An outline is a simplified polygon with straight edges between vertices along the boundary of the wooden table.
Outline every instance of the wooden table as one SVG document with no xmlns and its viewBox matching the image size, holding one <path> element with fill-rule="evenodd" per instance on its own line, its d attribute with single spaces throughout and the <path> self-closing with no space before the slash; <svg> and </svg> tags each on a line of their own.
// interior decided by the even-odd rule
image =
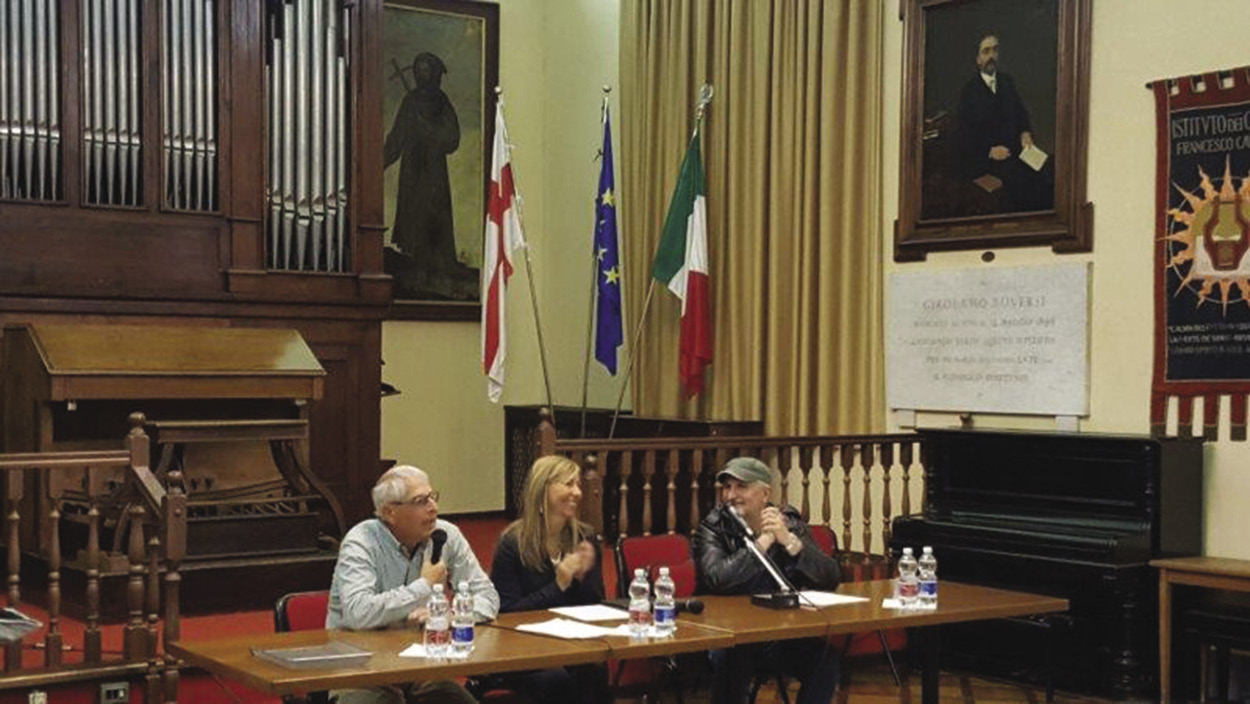
<svg viewBox="0 0 1250 704">
<path fill-rule="evenodd" d="M 1069 607 L 1066 599 L 996 589 L 948 581 L 941 582 L 938 607 L 930 611 L 905 611 L 882 607 L 882 600 L 892 595 L 890 580 L 843 583 L 837 591 L 841 594 L 864 597 L 866 601 L 823 608 L 776 611 L 753 606 L 744 597 L 700 597 L 705 604 L 705 612 L 696 616 L 682 614 L 681 621 L 720 628 L 733 632 L 737 644 L 806 637 L 816 637 L 902 627 L 916 629 L 923 641 L 925 655 L 922 678 L 922 701 L 928 703 L 938 702 L 940 644 L 935 630 L 943 624 L 1064 611 Z"/>
<path fill-rule="evenodd" d="M 1151 560 L 1150 565 L 1159 569 L 1159 664 L 1160 700 L 1166 702 L 1171 700 L 1172 585 L 1177 584 L 1245 592 L 1250 592 L 1250 560 L 1210 557 L 1186 557 Z"/>
<path fill-rule="evenodd" d="M 886 580 L 843 584 L 839 593 L 865 597 L 867 601 L 819 609 L 776 611 L 751 605 L 747 597 L 702 597 L 706 608 L 700 615 L 682 614 L 673 637 L 636 639 L 615 637 L 569 641 L 515 630 L 518 625 L 553 618 L 550 612 L 524 612 L 504 615 L 491 624 L 479 626 L 474 651 L 467 660 L 433 660 L 397 657 L 400 651 L 421 637 L 416 630 L 364 631 L 305 631 L 168 644 L 167 651 L 193 665 L 267 693 L 279 695 L 338 688 L 367 687 L 523 670 L 695 652 L 750 643 L 905 627 L 927 632 L 922 692 L 924 703 L 938 702 L 939 645 L 934 630 L 942 624 L 1067 610 L 1068 602 L 1062 599 L 943 581 L 937 609 L 930 611 L 903 611 L 881 607 L 882 599 L 889 595 L 890 583 Z M 372 652 L 374 656 L 361 668 L 290 670 L 254 657 L 251 650 L 323 644 L 332 638 Z"/>
<path fill-rule="evenodd" d="M 617 659 L 627 659 L 674 655 L 683 653 L 698 652 L 730 647 L 738 641 L 734 632 L 721 628 L 682 620 L 671 637 L 656 638 L 650 637 L 642 638 L 608 637 L 595 640 L 607 647 L 609 657 Z M 511 630 L 522 624 L 542 622 L 554 618 L 556 614 L 544 611 L 532 611 L 503 614 L 489 625 L 493 628 Z M 558 642 L 570 642 L 555 637 L 539 636 Z M 611 627 L 624 621 L 600 624 Z M 741 602 L 742 597 L 723 597 Z"/>
<path fill-rule="evenodd" d="M 465 659 L 402 658 L 398 653 L 422 637 L 420 630 L 406 629 L 371 631 L 299 631 L 167 644 L 167 651 L 192 665 L 269 694 L 282 695 L 330 689 L 373 687 L 509 671 L 602 662 L 608 658 L 608 648 L 599 640 L 563 640 L 487 626 L 478 626 L 474 651 Z M 287 648 L 323 644 L 331 640 L 347 643 L 374 653 L 368 663 L 360 667 L 336 669 L 289 669 L 252 656 L 252 649 Z"/>
</svg>

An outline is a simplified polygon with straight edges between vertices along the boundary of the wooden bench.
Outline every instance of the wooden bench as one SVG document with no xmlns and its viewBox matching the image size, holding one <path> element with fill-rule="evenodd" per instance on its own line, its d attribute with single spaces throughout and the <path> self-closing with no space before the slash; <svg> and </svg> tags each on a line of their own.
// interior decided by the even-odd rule
<svg viewBox="0 0 1250 704">
<path fill-rule="evenodd" d="M 1171 675 L 1172 661 L 1172 593 L 1174 585 L 1181 585 L 1242 592 L 1250 592 L 1250 560 L 1200 556 L 1152 560 L 1150 564 L 1159 570 L 1159 664 L 1160 700 L 1164 702 L 1172 701 Z"/>
</svg>

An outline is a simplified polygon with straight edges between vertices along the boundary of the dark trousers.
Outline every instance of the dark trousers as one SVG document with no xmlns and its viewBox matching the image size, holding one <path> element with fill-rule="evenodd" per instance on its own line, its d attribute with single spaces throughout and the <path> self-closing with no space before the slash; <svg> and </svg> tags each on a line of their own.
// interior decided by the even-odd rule
<svg viewBox="0 0 1250 704">
<path fill-rule="evenodd" d="M 990 173 L 998 177 L 1003 183 L 1003 191 L 1006 197 L 1005 212 L 1048 210 L 1054 208 L 1054 188 L 1053 159 L 1048 159 L 1041 171 L 1035 171 L 1025 163 L 1014 157 L 1002 162 L 991 162 Z"/>
<path fill-rule="evenodd" d="M 757 675 L 773 677 L 778 674 L 800 680 L 801 686 L 796 704 L 828 704 L 832 701 L 839 680 L 840 653 L 830 645 L 826 639 L 812 638 L 738 646 L 731 649 L 712 651 L 713 671 L 712 701 L 718 704 L 745 704 L 748 700 L 750 686 Z"/>
<path fill-rule="evenodd" d="M 610 701 L 607 671 L 603 665 L 591 664 L 512 673 L 499 676 L 499 682 L 505 687 L 516 690 L 536 704 L 567 702 L 571 704 L 604 704 Z"/>
<path fill-rule="evenodd" d="M 336 690 L 330 692 L 331 701 L 340 704 L 477 704 L 472 695 L 457 683 L 450 681 L 437 681 L 415 684 L 405 687 L 387 687 L 367 689 Z"/>
</svg>

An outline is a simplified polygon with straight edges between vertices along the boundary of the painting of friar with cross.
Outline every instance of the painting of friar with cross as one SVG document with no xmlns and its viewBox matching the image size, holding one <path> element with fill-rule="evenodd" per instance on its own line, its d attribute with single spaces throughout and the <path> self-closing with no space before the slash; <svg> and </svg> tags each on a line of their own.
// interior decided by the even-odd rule
<svg viewBox="0 0 1250 704">
<path fill-rule="evenodd" d="M 383 157 L 384 175 L 385 271 L 391 275 L 398 309 L 405 301 L 474 303 L 478 301 L 491 110 L 497 76 L 498 6 L 491 4 L 453 0 L 405 0 L 384 5 L 383 79 Z"/>
</svg>

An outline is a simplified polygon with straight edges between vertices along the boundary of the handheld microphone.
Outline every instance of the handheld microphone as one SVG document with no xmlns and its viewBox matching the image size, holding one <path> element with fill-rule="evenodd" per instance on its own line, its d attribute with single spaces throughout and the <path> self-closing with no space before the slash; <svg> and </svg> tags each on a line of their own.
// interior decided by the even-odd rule
<svg viewBox="0 0 1250 704">
<path fill-rule="evenodd" d="M 696 615 L 702 613 L 704 609 L 704 603 L 698 599 L 679 599 L 675 601 L 676 611 L 680 613 L 684 612 Z"/>
<path fill-rule="evenodd" d="M 441 558 L 443 548 L 448 536 L 445 530 L 440 528 L 433 531 L 430 538 L 432 543 L 430 560 L 431 564 L 438 564 Z"/>
</svg>

